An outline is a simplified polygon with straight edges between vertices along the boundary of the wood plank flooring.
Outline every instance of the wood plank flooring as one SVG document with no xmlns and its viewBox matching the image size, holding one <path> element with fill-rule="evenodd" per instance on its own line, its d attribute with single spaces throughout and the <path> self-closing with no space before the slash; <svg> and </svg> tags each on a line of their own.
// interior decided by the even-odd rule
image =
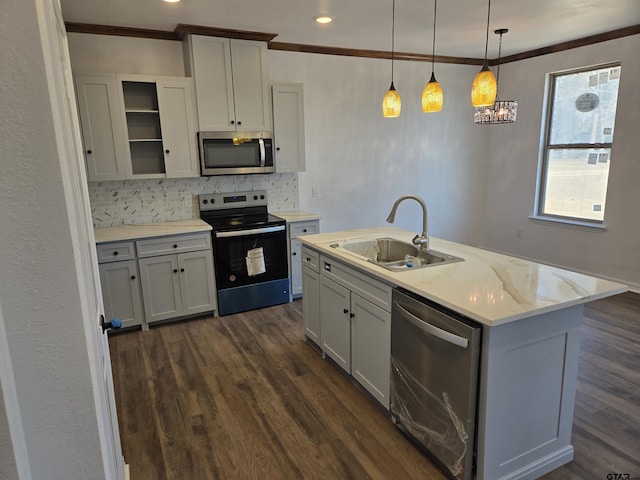
<svg viewBox="0 0 640 480">
<path fill-rule="evenodd" d="M 446 478 L 399 433 L 387 417 L 362 393 L 302 339 L 301 300 L 289 304 L 218 318 L 209 317 L 153 327 L 147 332 L 123 332 L 109 337 L 123 452 L 133 480 L 192 479 L 440 479 Z M 628 293 L 586 305 L 573 436 L 575 461 L 543 477 L 550 480 L 572 479 L 604 479 L 611 471 L 640 477 L 640 408 L 640 295 Z"/>
</svg>

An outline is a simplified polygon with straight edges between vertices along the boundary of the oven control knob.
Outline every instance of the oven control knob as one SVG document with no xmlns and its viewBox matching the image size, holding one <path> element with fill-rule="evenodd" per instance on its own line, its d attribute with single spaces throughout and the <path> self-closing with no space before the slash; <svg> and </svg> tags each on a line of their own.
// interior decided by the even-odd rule
<svg viewBox="0 0 640 480">
<path fill-rule="evenodd" d="M 258 196 L 256 195 L 254 195 L 253 199 L 256 200 L 258 199 Z"/>
<path fill-rule="evenodd" d="M 206 199 L 204 199 L 203 202 L 203 204 L 206 204 L 204 205 L 208 204 L 208 200 Z"/>
<path fill-rule="evenodd" d="M 260 195 L 260 199 L 264 200 L 265 196 L 264 195 Z"/>
</svg>

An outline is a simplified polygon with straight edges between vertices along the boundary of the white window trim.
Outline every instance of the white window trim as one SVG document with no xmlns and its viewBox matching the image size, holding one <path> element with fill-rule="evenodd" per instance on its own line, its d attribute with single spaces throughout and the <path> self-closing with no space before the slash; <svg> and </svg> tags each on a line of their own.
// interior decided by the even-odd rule
<svg viewBox="0 0 640 480">
<path fill-rule="evenodd" d="M 607 230 L 607 226 L 604 222 L 600 223 L 595 223 L 577 220 L 567 217 L 556 217 L 541 215 L 536 215 L 535 213 L 528 217 L 532 221 L 539 223 L 554 224 L 560 226 L 587 231 L 602 232 Z"/>
<path fill-rule="evenodd" d="M 553 100 L 551 97 L 550 92 L 553 87 L 554 78 L 560 75 L 616 66 L 621 67 L 621 62 L 615 61 L 601 64 L 589 66 L 582 68 L 574 68 L 545 74 L 545 79 L 542 126 L 540 134 L 535 198 L 534 203 L 534 212 L 529 217 L 531 221 L 589 231 L 600 232 L 607 230 L 606 219 L 606 210 L 605 216 L 602 221 L 596 220 L 592 221 L 584 220 L 572 217 L 554 216 L 541 213 L 543 202 L 541 196 L 543 189 L 543 171 L 546 167 L 547 147 L 547 141 L 549 133 L 551 109 Z M 613 149 L 612 142 L 609 148 Z"/>
</svg>

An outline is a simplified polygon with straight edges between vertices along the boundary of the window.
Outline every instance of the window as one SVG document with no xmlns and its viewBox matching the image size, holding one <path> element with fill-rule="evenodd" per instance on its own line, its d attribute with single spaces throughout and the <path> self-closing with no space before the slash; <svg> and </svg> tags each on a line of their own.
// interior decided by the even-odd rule
<svg viewBox="0 0 640 480">
<path fill-rule="evenodd" d="M 609 169 L 614 130 L 619 81 L 621 70 L 620 64 L 605 65 L 549 75 L 548 104 L 541 164 L 536 212 L 535 216 L 572 223 L 603 224 L 604 217 Z"/>
</svg>

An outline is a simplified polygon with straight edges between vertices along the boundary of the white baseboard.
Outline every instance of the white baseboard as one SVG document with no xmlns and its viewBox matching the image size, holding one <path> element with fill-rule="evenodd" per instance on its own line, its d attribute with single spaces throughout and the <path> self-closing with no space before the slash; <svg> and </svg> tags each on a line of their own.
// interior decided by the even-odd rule
<svg viewBox="0 0 640 480">
<path fill-rule="evenodd" d="M 129 465 L 125 463 L 124 468 L 125 466 L 125 480 L 130 480 L 130 476 Z"/>
</svg>

